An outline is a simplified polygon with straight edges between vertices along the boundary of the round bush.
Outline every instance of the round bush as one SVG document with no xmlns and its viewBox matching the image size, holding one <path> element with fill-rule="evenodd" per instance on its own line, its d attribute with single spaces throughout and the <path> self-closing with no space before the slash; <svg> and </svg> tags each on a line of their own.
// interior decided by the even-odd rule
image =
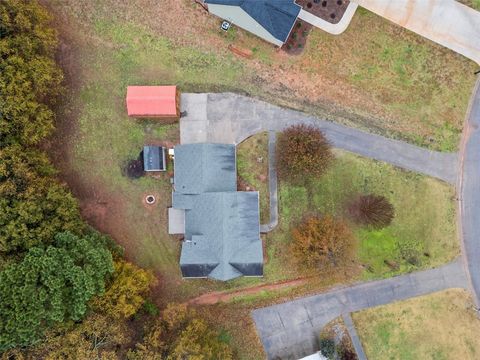
<svg viewBox="0 0 480 360">
<path fill-rule="evenodd" d="M 334 158 L 330 144 L 322 132 L 318 128 L 301 124 L 292 126 L 283 131 L 279 137 L 277 144 L 277 166 L 280 177 L 288 181 L 298 181 L 305 178 L 305 176 L 321 176 L 328 168 L 331 164 Z"/>
<path fill-rule="evenodd" d="M 380 229 L 390 225 L 394 217 L 394 206 L 383 196 L 378 196 L 372 194 L 368 195 L 363 195 L 359 196 L 353 201 L 351 203 L 348 208 L 348 212 L 352 219 L 356 222 L 363 225 L 367 225 L 377 229 Z"/>
</svg>

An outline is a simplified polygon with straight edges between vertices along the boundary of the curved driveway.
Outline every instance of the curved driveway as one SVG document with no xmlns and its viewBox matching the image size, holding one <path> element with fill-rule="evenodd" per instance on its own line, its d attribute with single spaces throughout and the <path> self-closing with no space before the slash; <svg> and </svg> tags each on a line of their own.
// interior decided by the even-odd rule
<svg viewBox="0 0 480 360">
<path fill-rule="evenodd" d="M 313 117 L 297 111 L 283 108 L 251 98 L 231 93 L 205 93 L 201 94 L 182 94 L 181 101 L 182 110 L 187 112 L 186 116 L 182 117 L 180 121 L 180 137 L 181 143 L 203 143 L 208 142 L 237 144 L 256 133 L 269 130 L 280 131 L 292 125 L 301 123 L 318 127 L 323 131 L 334 146 L 363 156 L 393 164 L 399 167 L 434 177 L 445 181 L 454 184 L 457 178 L 457 166 L 458 158 L 456 153 L 442 153 L 429 150 L 400 141 L 394 140 Z"/>
<path fill-rule="evenodd" d="M 342 314 L 455 287 L 470 288 L 478 308 L 480 296 L 480 76 L 472 96 L 461 146 L 461 155 L 438 153 L 386 138 L 311 117 L 295 111 L 280 108 L 260 101 L 233 94 L 182 94 L 182 108 L 188 112 L 181 120 L 181 143 L 204 142 L 237 143 L 260 131 L 279 131 L 291 125 L 301 123 L 317 126 L 323 130 L 334 146 L 368 157 L 387 162 L 406 169 L 416 171 L 454 184 L 457 177 L 457 160 L 460 163 L 457 184 L 464 264 L 461 258 L 440 268 L 413 273 L 384 280 L 368 282 L 256 310 L 252 314 L 268 358 L 294 359 L 318 351 L 317 336 L 324 325 Z"/>
</svg>

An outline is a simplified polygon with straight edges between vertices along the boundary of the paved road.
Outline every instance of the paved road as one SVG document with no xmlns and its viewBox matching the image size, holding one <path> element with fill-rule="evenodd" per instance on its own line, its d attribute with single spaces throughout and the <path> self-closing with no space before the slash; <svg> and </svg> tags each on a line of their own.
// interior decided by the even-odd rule
<svg viewBox="0 0 480 360">
<path fill-rule="evenodd" d="M 254 99 L 232 93 L 208 94 L 181 94 L 182 110 L 187 110 L 187 115 L 180 120 L 181 136 L 181 143 L 194 143 L 205 142 L 237 144 L 256 133 L 269 130 L 280 131 L 291 125 L 302 123 L 319 127 L 326 135 L 334 146 L 370 158 L 387 162 L 399 167 L 431 176 L 453 184 L 457 178 L 457 154 L 435 152 L 405 143 L 344 126 L 310 116 L 300 112 L 282 108 Z"/>
<path fill-rule="evenodd" d="M 435 1 L 419 0 L 397 0 L 393 1 L 377 0 L 354 0 L 354 2 L 383 17 L 395 23 L 450 49 L 480 64 L 480 12 L 474 10 L 454 0 L 439 0 Z"/>
<path fill-rule="evenodd" d="M 252 311 L 256 327 L 265 349 L 268 358 L 295 359 L 311 354 L 318 351 L 317 337 L 322 328 L 330 321 L 343 314 L 357 311 L 367 308 L 385 304 L 450 288 L 468 288 L 468 282 L 461 259 L 457 259 L 456 261 L 438 268 L 395 277 L 384 280 L 363 283 L 345 288 L 340 288 L 324 293 Z"/>
<path fill-rule="evenodd" d="M 262 224 L 260 227 L 260 233 L 266 233 L 272 231 L 278 224 L 279 215 L 278 206 L 278 186 L 276 166 L 276 131 L 270 131 L 269 134 L 268 150 L 269 182 L 269 198 L 270 220 L 268 224 Z"/>
<path fill-rule="evenodd" d="M 463 156 L 461 160 L 459 181 L 457 187 L 460 195 L 459 200 L 459 205 L 462 230 L 463 250 L 472 286 L 477 307 L 479 307 L 480 293 L 480 127 L 480 77 L 479 77 L 472 97 L 466 125 L 464 131 L 464 138 L 462 142 L 463 152 Z"/>
</svg>

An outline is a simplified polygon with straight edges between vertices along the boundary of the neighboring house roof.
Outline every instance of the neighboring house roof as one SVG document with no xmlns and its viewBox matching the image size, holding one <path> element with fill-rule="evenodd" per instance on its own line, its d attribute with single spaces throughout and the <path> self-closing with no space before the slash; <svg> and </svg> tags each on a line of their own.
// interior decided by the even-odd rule
<svg viewBox="0 0 480 360">
<path fill-rule="evenodd" d="M 143 155 L 144 171 L 166 171 L 166 165 L 165 148 L 158 146 L 144 146 L 143 151 Z"/>
<path fill-rule="evenodd" d="M 163 117 L 167 116 L 176 117 L 178 112 L 177 105 L 177 90 L 176 86 L 128 86 L 126 99 L 127 105 L 127 111 L 129 116 L 144 117 Z"/>
<path fill-rule="evenodd" d="M 231 6 L 237 7 L 244 11 L 276 39 L 283 43 L 285 43 L 296 20 L 301 9 L 299 5 L 296 4 L 294 0 L 204 0 L 207 4 Z M 267 40 L 262 34 L 257 32 L 252 26 L 241 26 L 244 21 L 241 15 L 235 16 L 226 8 L 222 10 L 217 8 L 212 12 L 216 15 L 227 19 L 233 22 L 249 31 L 253 32 Z M 222 16 L 222 12 L 226 13 Z"/>
<path fill-rule="evenodd" d="M 236 154 L 234 145 L 226 144 L 188 144 L 176 146 L 175 148 L 174 177 L 175 191 L 186 194 L 199 194 L 204 192 L 227 191 L 236 191 L 237 187 L 236 170 Z"/>
<path fill-rule="evenodd" d="M 220 280 L 229 280 L 243 275 L 250 276 L 263 276 L 263 251 L 259 231 L 259 192 L 236 192 L 236 165 L 235 146 L 223 144 L 188 144 L 175 147 L 175 191 L 172 196 L 172 208 L 184 211 L 185 240 L 182 245 L 180 261 L 183 277 L 209 277 Z M 182 215 L 175 214 L 175 222 L 182 219 Z"/>
</svg>

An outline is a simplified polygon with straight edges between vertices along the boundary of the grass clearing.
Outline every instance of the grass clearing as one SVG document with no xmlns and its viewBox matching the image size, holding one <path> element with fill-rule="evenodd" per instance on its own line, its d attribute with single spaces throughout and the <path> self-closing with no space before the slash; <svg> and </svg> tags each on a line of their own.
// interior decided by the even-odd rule
<svg viewBox="0 0 480 360">
<path fill-rule="evenodd" d="M 139 122 L 126 117 L 125 100 L 126 85 L 178 84 L 183 92 L 228 91 L 247 93 L 281 105 L 285 105 L 384 135 L 401 138 L 436 149 L 455 149 L 474 76 L 469 75 L 475 67 L 473 63 L 393 25 L 370 13 L 358 13 L 345 34 L 334 38 L 316 29 L 308 41 L 304 54 L 298 57 L 290 57 L 239 28 L 226 34 L 219 29 L 219 19 L 207 14 L 189 0 L 142 1 L 141 5 L 131 1 L 101 0 L 41 0 L 53 10 L 62 39 L 59 57 L 63 63 L 71 86 L 64 105 L 58 115 L 59 127 L 69 133 L 58 132 L 57 138 L 66 142 L 56 163 L 65 162 L 61 170 L 81 202 L 83 214 L 89 216 L 91 224 L 109 234 L 126 249 L 128 258 L 139 265 L 154 269 L 160 279 L 160 288 L 154 299 L 160 302 L 182 301 L 209 291 L 234 289 L 296 278 L 300 275 L 292 263 L 288 248 L 290 227 L 307 211 L 340 211 L 340 202 L 347 196 L 346 187 L 351 186 L 352 191 L 368 189 L 389 193 L 398 209 L 406 207 L 395 225 L 381 233 L 357 232 L 361 242 L 359 258 L 373 269 L 373 273 L 363 272 L 364 277 L 388 276 L 394 273 L 382 263 L 384 259 L 400 257 L 399 244 L 410 244 L 418 252 L 429 250 L 431 257 L 423 259 L 421 267 L 432 266 L 449 260 L 458 253 L 454 227 L 453 191 L 445 184 L 347 154 L 340 155 L 334 172 L 308 187 L 290 187 L 280 184 L 280 227 L 266 238 L 267 260 L 264 279 L 243 278 L 226 283 L 203 280 L 182 281 L 178 265 L 179 241 L 167 234 L 167 208 L 170 204 L 171 188 L 168 175 L 130 180 L 121 174 L 124 162 L 137 157 L 145 141 L 178 141 L 178 125 L 164 125 L 154 122 Z M 213 322 L 232 334 L 232 343 L 243 359 L 262 359 L 264 355 L 249 315 L 251 308 L 274 301 L 285 293 L 264 292 L 233 303 L 204 309 Z M 289 290 L 288 296 L 294 296 L 353 278 L 352 274 L 339 271 L 326 277 L 309 279 L 307 286 Z M 226 48 L 231 43 L 253 50 L 253 60 L 234 57 Z M 155 193 L 158 206 L 147 208 L 141 203 L 146 193 Z M 409 265 L 402 263 L 398 272 L 410 271 Z M 249 173 L 248 165 L 239 171 Z M 255 185 L 259 189 L 264 185 L 260 182 Z M 262 208 L 269 202 L 264 198 Z"/>
<path fill-rule="evenodd" d="M 260 200 L 260 216 L 261 224 L 267 224 L 270 220 L 269 194 L 268 179 L 268 133 L 262 132 L 247 139 L 237 146 L 237 166 L 238 176 L 245 185 L 259 192 Z"/>
<path fill-rule="evenodd" d="M 480 329 L 480 321 L 476 315 L 473 302 L 467 291 L 459 289 L 452 289 L 437 293 L 362 311 L 351 315 L 354 321 L 368 359 L 400 359 L 404 360 L 429 359 L 478 359 L 480 355 L 480 340 L 478 336 Z"/>
<path fill-rule="evenodd" d="M 456 150 L 470 93 L 474 85 L 476 65 L 462 57 L 363 9 L 358 10 L 346 32 L 338 36 L 332 36 L 318 29 L 310 34 L 304 53 L 299 56 L 289 56 L 247 32 L 234 26 L 228 33 L 219 29 L 219 19 L 209 15 L 191 0 L 144 1 L 141 6 L 128 2 L 120 4 L 114 0 L 76 2 L 72 0 L 45 0 L 70 28 L 87 39 L 80 57 L 91 57 L 88 66 L 111 72 L 110 67 L 94 63 L 99 54 L 103 61 L 119 69 L 123 79 L 143 84 L 164 83 L 177 83 L 185 91 L 218 91 L 233 90 L 251 94 L 281 105 L 286 105 L 337 121 L 439 150 L 449 151 Z M 230 44 L 253 51 L 253 59 L 236 58 L 226 47 Z M 115 91 L 119 84 L 112 77 L 111 88 Z M 475 7 L 478 0 L 464 0 Z"/>
<path fill-rule="evenodd" d="M 373 230 L 352 225 L 358 241 L 358 260 L 365 269 L 361 274 L 364 279 L 392 276 L 401 273 L 442 264 L 455 258 L 459 253 L 455 222 L 454 190 L 443 182 L 417 174 L 398 169 L 390 165 L 359 157 L 343 151 L 335 150 L 337 159 L 329 171 L 319 179 L 307 179 L 304 186 L 293 186 L 283 182 L 279 183 L 280 221 L 279 228 L 267 237 L 267 248 L 271 262 L 266 270 L 292 276 L 296 268 L 289 254 L 290 231 L 305 215 L 317 213 L 345 216 L 345 204 L 356 195 L 373 193 L 387 197 L 394 207 L 396 215 L 391 225 L 381 230 Z M 386 264 L 385 260 L 398 265 L 395 270 Z M 407 261 L 416 256 L 418 263 L 414 265 Z"/>
</svg>

